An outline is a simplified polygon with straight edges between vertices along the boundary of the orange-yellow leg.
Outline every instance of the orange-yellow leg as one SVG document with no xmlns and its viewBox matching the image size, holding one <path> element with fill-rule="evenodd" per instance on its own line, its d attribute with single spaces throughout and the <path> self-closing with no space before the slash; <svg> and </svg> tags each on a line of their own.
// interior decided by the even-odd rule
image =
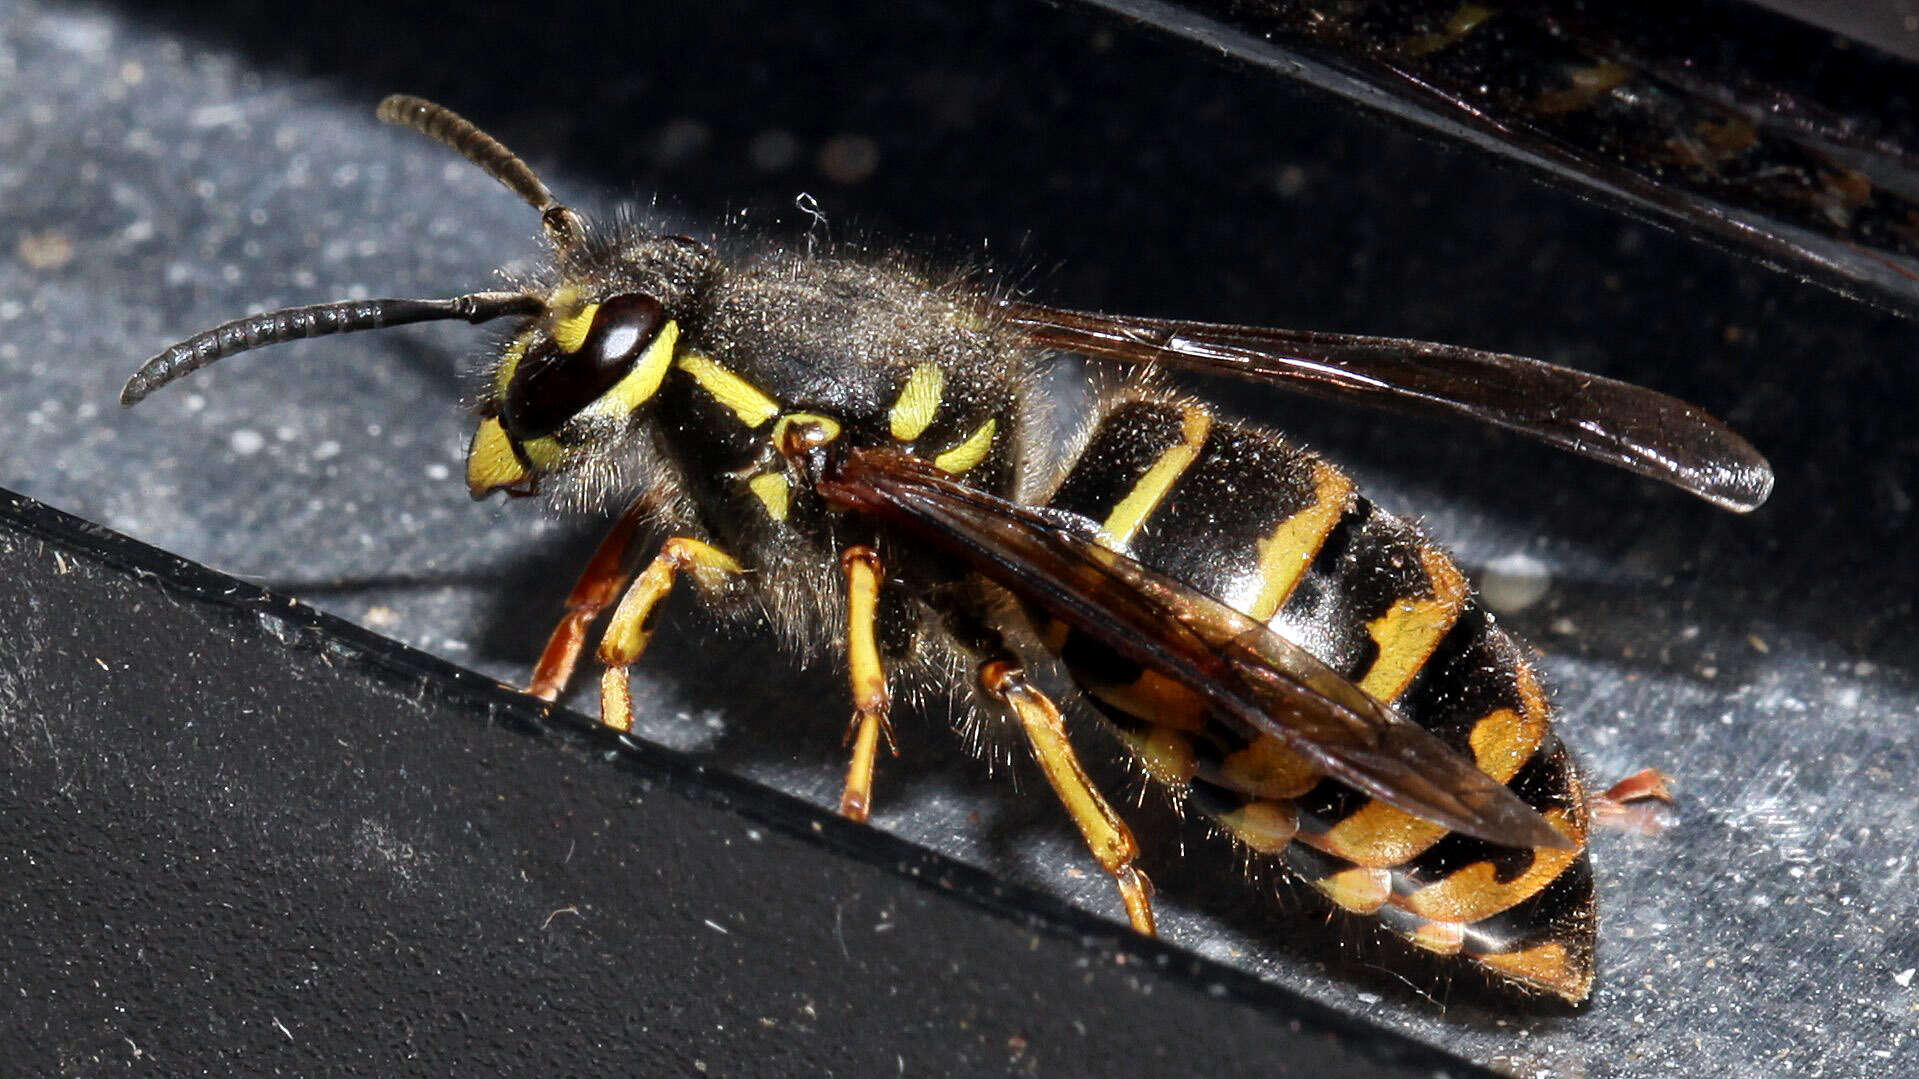
<svg viewBox="0 0 1919 1079">
<path fill-rule="evenodd" d="M 867 546 L 853 546 L 843 553 L 841 563 L 846 576 L 848 600 L 847 661 L 854 711 L 846 737 L 853 749 L 838 812 L 855 821 L 866 821 L 870 814 L 873 776 L 878 747 L 882 739 L 891 753 L 898 754 L 889 716 L 891 700 L 885 672 L 875 638 L 875 624 L 878 596 L 885 569 L 875 549 Z"/>
<path fill-rule="evenodd" d="M 978 683 L 989 696 L 1007 706 L 1016 716 L 1038 763 L 1101 866 L 1114 878 L 1133 928 L 1144 936 L 1156 933 L 1151 901 L 1151 883 L 1134 865 L 1139 849 L 1131 832 L 1087 776 L 1069 741 L 1057 705 L 1027 681 L 1022 668 L 1014 662 L 995 659 L 980 665 Z"/>
<path fill-rule="evenodd" d="M 556 700 L 568 684 L 584 646 L 590 622 L 617 599 L 630 577 L 625 568 L 626 555 L 645 509 L 637 502 L 625 512 L 601 542 L 565 601 L 565 613 L 553 630 L 532 675 L 526 692 L 545 701 Z"/>
<path fill-rule="evenodd" d="M 1647 769 L 1629 776 L 1589 799 L 1589 810 L 1595 822 L 1604 827 L 1615 831 L 1648 836 L 1658 834 L 1665 826 L 1664 815 L 1655 803 L 1670 805 L 1675 801 L 1670 777 L 1656 769 Z"/>
<path fill-rule="evenodd" d="M 667 596 L 680 572 L 691 572 L 705 585 L 716 588 L 724 579 L 744 572 L 741 566 L 725 552 L 687 536 L 667 539 L 653 561 L 633 580 L 608 623 L 596 656 L 602 664 L 601 723 L 621 731 L 631 730 L 631 695 L 627 669 L 640 658 L 653 632 L 660 604 Z"/>
</svg>

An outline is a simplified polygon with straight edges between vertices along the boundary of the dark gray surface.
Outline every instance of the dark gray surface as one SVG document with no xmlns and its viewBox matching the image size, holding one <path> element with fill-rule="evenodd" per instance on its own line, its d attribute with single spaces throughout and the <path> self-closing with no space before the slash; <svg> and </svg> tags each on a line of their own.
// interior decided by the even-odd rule
<svg viewBox="0 0 1919 1079">
<path fill-rule="evenodd" d="M 222 15 L 25 5 L 0 9 L 0 411 L 11 433 L 0 482 L 507 681 L 521 678 L 596 525 L 545 520 L 530 505 L 469 504 L 458 480 L 466 427 L 456 403 L 475 332 L 446 326 L 297 346 L 232 362 L 121 416 L 112 398 L 131 367 L 173 338 L 249 309 L 353 294 L 442 294 L 486 284 L 491 266 L 536 254 L 532 214 L 445 151 L 372 122 L 371 105 L 393 89 L 443 98 L 527 153 L 560 192 L 588 206 L 657 196 L 692 223 L 735 212 L 794 236 L 797 192 L 815 195 L 839 237 L 859 229 L 1019 272 L 1043 298 L 1086 307 L 1420 336 L 1543 356 L 1678 393 L 1725 415 L 1775 458 L 1780 493 L 1751 519 L 1499 436 L 1264 397 L 1242 403 L 1345 462 L 1390 509 L 1422 514 L 1483 581 L 1490 565 L 1542 578 L 1535 602 L 1506 604 L 1506 622 L 1544 649 L 1565 736 L 1602 781 L 1651 764 L 1677 773 L 1682 797 L 1663 835 L 1601 835 L 1594 846 L 1604 909 L 1596 1000 L 1577 1014 L 1488 992 L 1273 884 L 1244 884 L 1229 857 L 1177 857 L 1182 835 L 1153 804 L 1136 811 L 1172 941 L 1375 1022 L 1517 1074 L 1888 1074 L 1912 1067 L 1919 959 L 1915 763 L 1915 405 L 1914 327 L 1590 209 L 1496 169 L 1347 116 L 1337 106 L 1071 13 L 1009 2 L 975 13 L 918 7 L 878 24 L 858 6 L 767 10 L 742 2 L 699 14 L 567 8 L 548 19 L 478 12 L 436 38 L 432 20 L 370 6 L 229 30 Z M 832 672 L 801 673 L 758 643 L 664 633 L 637 686 L 649 735 L 826 805 L 837 795 L 842 710 Z M 1113 916 L 1113 898 L 1024 767 L 995 780 L 935 718 L 903 723 L 907 757 L 881 767 L 878 826 Z M 875 148 L 878 165 L 856 184 L 829 179 L 821 153 Z"/>
</svg>

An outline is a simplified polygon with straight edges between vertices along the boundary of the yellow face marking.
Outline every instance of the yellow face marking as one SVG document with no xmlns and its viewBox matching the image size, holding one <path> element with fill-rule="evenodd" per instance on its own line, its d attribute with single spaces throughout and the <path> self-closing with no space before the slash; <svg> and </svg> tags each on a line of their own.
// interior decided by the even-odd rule
<svg viewBox="0 0 1919 1079">
<path fill-rule="evenodd" d="M 933 462 L 935 466 L 950 474 L 962 475 L 978 465 L 990 452 L 996 431 L 997 421 L 993 418 L 989 418 L 961 444 L 936 456 Z"/>
<path fill-rule="evenodd" d="M 1180 443 L 1166 450 L 1148 469 L 1131 490 L 1111 511 L 1101 527 L 1114 547 L 1124 547 L 1164 499 L 1178 479 L 1197 457 L 1211 426 L 1211 415 L 1202 409 L 1188 406 L 1183 413 Z"/>
<path fill-rule="evenodd" d="M 632 368 L 621 380 L 586 411 L 606 414 L 616 418 L 631 414 L 647 402 L 658 390 L 676 352 L 679 330 L 676 320 L 668 320 L 661 327 L 655 338 Z"/>
<path fill-rule="evenodd" d="M 931 423 L 937 414 L 941 401 L 945 376 L 942 368 L 935 363 L 921 363 L 912 369 L 899 396 L 892 407 L 889 418 L 892 437 L 900 442 L 909 442 L 918 438 Z"/>
<path fill-rule="evenodd" d="M 1258 542 L 1260 589 L 1246 612 L 1257 621 L 1267 622 L 1276 614 L 1293 592 L 1346 509 L 1353 487 L 1351 481 L 1337 469 L 1323 462 L 1314 461 L 1314 499 L 1312 503 L 1278 524 L 1268 536 Z"/>
<path fill-rule="evenodd" d="M 1303 796 L 1319 783 L 1322 773 L 1303 757 L 1287 748 L 1276 738 L 1262 735 L 1250 745 L 1227 756 L 1221 765 L 1221 781 L 1234 790 L 1253 797 L 1284 800 Z"/>
<path fill-rule="evenodd" d="M 783 472 L 768 472 L 753 476 L 747 482 L 749 490 L 761 501 L 770 517 L 774 520 L 784 522 L 787 518 L 790 508 L 790 483 Z"/>
<path fill-rule="evenodd" d="M 601 305 L 596 302 L 586 305 L 575 314 L 559 319 L 553 326 L 551 336 L 562 352 L 570 354 L 578 351 L 592 327 L 594 319 Z"/>
<path fill-rule="evenodd" d="M 1291 804 L 1265 801 L 1253 801 L 1220 817 L 1219 822 L 1250 848 L 1263 854 L 1276 854 L 1285 848 L 1297 832 L 1297 812 Z"/>
<path fill-rule="evenodd" d="M 1405 897 L 1404 905 L 1416 914 L 1438 921 L 1475 922 L 1507 909 L 1527 899 L 1551 883 L 1580 855 L 1585 841 L 1584 830 L 1562 809 L 1549 809 L 1543 814 L 1550 825 L 1582 849 L 1565 850 L 1535 848 L 1531 866 L 1507 883 L 1498 882 L 1493 862 L 1475 862 Z"/>
<path fill-rule="evenodd" d="M 470 493 L 476 498 L 497 490 L 514 486 L 527 480 L 528 474 L 516 455 L 500 421 L 490 417 L 482 422 L 476 430 L 468 449 L 466 477 Z"/>
<path fill-rule="evenodd" d="M 537 331 L 528 331 L 515 339 L 504 352 L 495 374 L 494 383 L 494 396 L 496 400 L 503 400 L 519 364 L 537 335 Z"/>
<path fill-rule="evenodd" d="M 520 449 L 538 472 L 545 472 L 551 470 L 563 460 L 567 452 L 564 446 L 553 436 L 543 436 L 521 443 Z"/>
<path fill-rule="evenodd" d="M 1378 655 L 1358 684 L 1363 691 L 1382 701 L 1392 701 L 1408 686 L 1458 617 L 1468 596 L 1468 585 L 1462 573 L 1446 557 L 1430 547 L 1421 546 L 1420 555 L 1432 592 L 1431 598 L 1398 600 L 1385 614 L 1368 623 L 1368 630 L 1378 647 Z"/>
<path fill-rule="evenodd" d="M 686 372 L 717 402 L 731 411 L 749 428 L 755 428 L 775 418 L 780 412 L 779 404 L 752 384 L 710 358 L 691 352 L 681 352 L 674 364 Z"/>
<path fill-rule="evenodd" d="M 1316 886 L 1336 904 L 1346 910 L 1357 914 L 1370 915 L 1376 913 L 1391 897 L 1391 875 L 1382 869 L 1352 868 L 1315 882 Z"/>
<path fill-rule="evenodd" d="M 1550 941 L 1516 952 L 1472 957 L 1476 961 L 1519 983 L 1553 993 L 1572 1003 L 1582 1002 L 1590 993 L 1594 974 L 1590 965 L 1577 962 L 1562 942 Z"/>
</svg>

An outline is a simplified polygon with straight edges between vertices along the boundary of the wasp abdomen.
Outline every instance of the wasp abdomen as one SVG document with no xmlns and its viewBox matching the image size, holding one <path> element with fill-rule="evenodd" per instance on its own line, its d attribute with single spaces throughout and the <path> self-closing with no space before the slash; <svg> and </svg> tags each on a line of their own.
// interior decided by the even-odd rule
<svg viewBox="0 0 1919 1079">
<path fill-rule="evenodd" d="M 1592 976 L 1593 904 L 1583 789 L 1565 749 L 1550 731 L 1550 706 L 1520 648 L 1484 614 L 1459 568 L 1411 525 L 1375 507 L 1334 467 L 1263 429 L 1218 421 L 1201 404 L 1141 397 L 1110 409 L 1048 503 L 1099 523 L 1105 543 L 1262 621 L 1448 744 L 1521 797 L 1579 847 L 1572 851 L 1502 847 L 1411 816 L 1321 774 L 1270 735 L 1250 735 L 1217 719 L 1194 695 L 1057 623 L 1042 632 L 1093 702 L 1121 731 L 1156 778 L 1190 791 L 1192 803 L 1256 851 L 1276 854 L 1345 909 L 1370 916 L 1429 951 L 1468 956 L 1505 978 L 1577 1000 L 1586 996 Z"/>
</svg>

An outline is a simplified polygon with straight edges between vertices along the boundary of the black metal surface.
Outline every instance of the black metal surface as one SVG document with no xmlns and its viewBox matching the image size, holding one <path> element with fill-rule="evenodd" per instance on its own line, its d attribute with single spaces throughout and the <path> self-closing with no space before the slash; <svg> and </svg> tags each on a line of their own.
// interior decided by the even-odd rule
<svg viewBox="0 0 1919 1079">
<path fill-rule="evenodd" d="M 684 755 L 609 738 L 578 715 L 541 716 L 522 695 L 336 620 L 0 491 L 0 615 L 16 644 L 0 662 L 8 762 L 0 788 L 9 841 L 0 850 L 0 901 L 9 929 L 0 975 L 13 994 L 0 1038 L 12 1074 L 88 1073 L 130 1066 L 186 1071 L 371 1073 L 780 1074 L 1122 1073 L 1181 1065 L 1208 1074 L 1465 1076 L 1477 1068 L 1099 921 L 792 798 L 706 770 Z"/>
<path fill-rule="evenodd" d="M 1919 135 L 1907 90 L 1919 77 L 1919 65 L 1870 39 L 1849 38 L 1741 0 L 1709 0 L 1681 6 L 1638 0 L 1556 0 L 1504 6 L 1421 0 L 1326 3 L 1300 0 L 1087 0 L 1099 6 L 1289 77 L 1297 78 L 1423 129 L 1465 141 L 1657 224 L 1716 239 L 1730 249 L 1854 296 L 1919 318 Z M 1842 21 L 1855 28 L 1872 25 L 1862 18 Z"/>
<path fill-rule="evenodd" d="M 1566 739 L 1602 781 L 1652 764 L 1678 773 L 1683 797 L 1665 834 L 1598 838 L 1601 974 L 1595 1002 L 1575 1014 L 1487 991 L 1213 855 L 1153 804 L 1127 812 L 1145 836 L 1171 942 L 1371 1023 L 1513 1073 L 1605 1076 L 1685 1072 L 1883 1074 L 1911 1066 L 1919 805 L 1912 788 L 1918 570 L 1904 552 L 1914 528 L 1914 327 L 1354 115 L 1332 101 L 1070 11 L 1008 1 L 979 9 L 913 5 L 876 21 L 866 7 L 735 4 L 704 8 L 477 8 L 465 17 L 369 4 L 313 12 L 13 5 L 3 10 L 0 117 L 0 482 L 171 550 L 305 598 L 346 619 L 502 681 L 521 679 L 599 522 L 545 520 L 529 505 L 470 504 L 460 486 L 462 360 L 483 346 L 469 327 L 439 326 L 320 341 L 228 361 L 122 415 L 112 401 L 127 373 L 167 342 L 251 309 L 354 295 L 446 295 L 488 285 L 491 267 L 538 251 L 533 214 L 445 150 L 373 122 L 372 104 L 396 89 L 430 94 L 469 114 L 531 158 L 558 192 L 589 208 L 656 195 L 687 229 L 732 211 L 792 238 L 811 225 L 792 200 L 812 194 L 837 239 L 856 230 L 1011 269 L 1044 301 L 1152 314 L 1422 337 L 1539 356 L 1680 394 L 1726 417 L 1772 456 L 1781 476 L 1774 502 L 1750 519 L 1492 434 L 1262 396 L 1238 401 L 1349 466 L 1383 505 L 1423 517 L 1495 596 L 1504 622 L 1544 648 Z M 757 641 L 712 640 L 677 603 L 636 687 L 650 737 L 825 806 L 838 796 L 843 687 L 832 671 L 800 671 Z M 1030 770 L 970 760 L 935 712 L 902 722 L 906 756 L 881 765 L 876 826 L 1111 918 L 1118 906 Z M 135 784 L 83 782 L 129 751 L 58 739 L 74 829 L 91 828 L 84 804 L 151 798 Z M 165 782 L 203 792 L 262 782 L 247 769 L 210 762 Z M 308 755 L 277 757 L 281 770 L 327 769 L 341 747 L 314 721 Z M 9 746 L 38 760 L 47 732 L 9 728 Z M 366 818 L 431 823 L 429 799 Z M 340 783 L 316 808 L 392 792 Z M 26 689 L 48 710 L 80 690 L 42 682 Z M 381 980 L 354 982 L 357 999 L 381 1000 Z M 346 920 L 349 942 L 378 921 Z"/>
</svg>

